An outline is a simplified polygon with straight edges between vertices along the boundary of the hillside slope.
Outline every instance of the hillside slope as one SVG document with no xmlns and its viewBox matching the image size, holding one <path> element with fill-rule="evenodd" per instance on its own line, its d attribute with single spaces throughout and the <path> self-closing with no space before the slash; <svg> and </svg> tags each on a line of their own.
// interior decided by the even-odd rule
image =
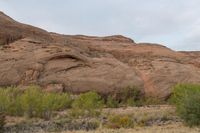
<svg viewBox="0 0 200 133">
<path fill-rule="evenodd" d="M 147 96 L 152 96 L 162 98 L 167 98 L 171 92 L 171 87 L 178 83 L 183 83 L 187 82 L 192 83 L 200 83 L 200 52 L 177 52 L 161 45 L 144 43 L 137 44 L 132 40 L 120 35 L 104 37 L 94 37 L 79 35 L 62 35 L 54 33 L 50 33 L 44 30 L 17 22 L 11 18 L 0 12 L 0 78 L 0 86 L 19 85 L 37 84 L 42 86 L 50 91 L 69 91 L 75 93 L 80 93 L 90 90 L 94 90 L 105 95 L 112 94 L 118 94 L 125 88 L 129 86 L 136 86 L 142 90 Z"/>
</svg>

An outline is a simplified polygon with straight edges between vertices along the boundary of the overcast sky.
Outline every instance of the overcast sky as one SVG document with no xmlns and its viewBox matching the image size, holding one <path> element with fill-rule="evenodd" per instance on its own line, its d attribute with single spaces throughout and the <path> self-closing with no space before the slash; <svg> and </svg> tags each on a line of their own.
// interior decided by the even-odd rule
<svg viewBox="0 0 200 133">
<path fill-rule="evenodd" d="M 200 0 L 0 0 L 0 10 L 18 21 L 40 27 L 49 31 L 67 34 L 79 34 L 101 36 L 120 34 L 131 38 L 137 42 L 144 42 L 159 43 L 175 50 L 200 50 Z"/>
</svg>

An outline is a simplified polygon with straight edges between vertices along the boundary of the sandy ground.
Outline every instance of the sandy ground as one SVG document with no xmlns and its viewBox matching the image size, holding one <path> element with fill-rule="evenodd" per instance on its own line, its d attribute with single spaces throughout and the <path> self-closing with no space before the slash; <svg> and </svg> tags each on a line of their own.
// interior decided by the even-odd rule
<svg viewBox="0 0 200 133">
<path fill-rule="evenodd" d="M 140 128 L 142 127 L 138 128 L 140 127 L 133 129 L 117 129 L 113 130 L 109 129 L 99 129 L 95 131 L 88 131 L 90 132 L 83 131 L 79 131 L 65 132 L 62 133 L 200 133 L 200 129 L 198 128 L 191 128 L 187 127 L 180 123 L 177 123 L 177 124 L 161 126 L 146 127 Z"/>
</svg>

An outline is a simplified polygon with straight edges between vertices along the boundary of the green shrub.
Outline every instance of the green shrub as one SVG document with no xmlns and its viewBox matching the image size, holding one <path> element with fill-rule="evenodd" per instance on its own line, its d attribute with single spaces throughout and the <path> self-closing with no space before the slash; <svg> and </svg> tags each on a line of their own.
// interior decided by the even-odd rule
<svg viewBox="0 0 200 133">
<path fill-rule="evenodd" d="M 108 96 L 107 101 L 106 103 L 107 107 L 111 108 L 115 108 L 119 107 L 119 102 L 111 97 L 112 96 Z"/>
<path fill-rule="evenodd" d="M 141 106 L 143 104 L 142 100 L 143 102 L 143 98 L 141 90 L 134 86 L 132 87 L 128 87 L 122 90 L 120 94 L 121 95 L 117 97 L 121 98 L 119 100 L 121 105 L 136 106 Z"/>
<path fill-rule="evenodd" d="M 143 98 L 136 100 L 132 99 L 134 98 L 130 98 L 128 99 L 126 104 L 129 106 L 134 107 L 140 107 L 144 105 L 144 101 Z"/>
<path fill-rule="evenodd" d="M 7 88 L 0 88 L 0 111 L 2 111 L 9 115 L 22 115 L 22 113 L 21 109 L 19 96 L 20 96 L 22 92 L 17 88 L 15 87 L 9 87 Z"/>
<path fill-rule="evenodd" d="M 188 84 L 179 84 L 174 87 L 173 92 L 171 99 L 172 103 L 175 104 L 177 111 L 177 112 L 182 119 L 190 126 L 196 126 L 200 125 L 200 85 Z"/>
<path fill-rule="evenodd" d="M 132 106 L 132 107 L 136 106 L 136 103 L 134 99 L 133 98 L 129 98 L 128 100 L 127 98 L 127 104 L 128 106 Z"/>
<path fill-rule="evenodd" d="M 0 88 L 0 111 L 3 112 L 8 109 L 10 103 L 9 99 L 10 100 L 6 90 L 2 88 Z"/>
<path fill-rule="evenodd" d="M 40 111 L 40 117 L 42 117 L 46 119 L 49 119 L 51 116 L 53 111 L 64 110 L 62 109 L 70 108 L 71 106 L 72 100 L 69 94 L 64 93 L 60 94 L 52 93 L 44 93 L 42 98 Z"/>
<path fill-rule="evenodd" d="M 95 92 L 88 92 L 86 93 L 80 94 L 78 98 L 74 100 L 74 102 L 72 104 L 72 112 L 73 110 L 72 114 L 83 115 L 94 116 L 99 114 L 101 109 L 103 105 L 103 102 L 100 96 Z"/>
<path fill-rule="evenodd" d="M 29 88 L 28 88 L 21 97 L 22 107 L 25 114 L 27 114 L 28 117 L 41 117 L 47 119 L 51 116 L 52 112 L 52 111 L 56 111 L 65 109 L 70 107 L 71 105 L 71 98 L 69 94 L 63 93 L 62 94 L 54 93 L 43 92 L 40 88 L 34 86 Z"/>
<path fill-rule="evenodd" d="M 134 126 L 134 120 L 132 120 L 130 116 L 126 115 L 115 115 L 110 117 L 109 117 L 108 121 L 105 126 L 108 128 L 116 129 L 117 128 L 133 128 Z"/>
<path fill-rule="evenodd" d="M 0 91 L 0 111 L 4 112 L 9 115 L 20 116 L 25 114 L 26 116 L 31 117 L 39 117 L 47 119 L 51 117 L 52 111 L 56 111 L 66 109 L 64 108 L 69 108 L 71 105 L 72 100 L 69 94 L 65 93 L 60 94 L 54 93 L 50 93 L 42 91 L 38 86 L 29 86 L 24 92 L 20 91 L 19 90 L 19 89 L 14 87 L 10 88 L 1 88 Z"/>
<path fill-rule="evenodd" d="M 25 114 L 29 117 L 34 117 L 39 116 L 40 111 L 41 112 L 42 105 L 41 101 L 42 103 L 43 94 L 41 89 L 37 87 L 33 86 L 30 87 L 26 90 L 25 91 L 23 95 L 21 95 L 21 99 L 20 97 L 22 109 Z"/>
<path fill-rule="evenodd" d="M 121 96 L 122 94 L 122 101 L 126 101 L 125 102 L 130 98 L 134 98 L 132 99 L 136 100 L 140 99 L 141 93 L 141 92 L 137 87 L 133 86 L 134 87 L 128 87 L 123 90 Z"/>
</svg>

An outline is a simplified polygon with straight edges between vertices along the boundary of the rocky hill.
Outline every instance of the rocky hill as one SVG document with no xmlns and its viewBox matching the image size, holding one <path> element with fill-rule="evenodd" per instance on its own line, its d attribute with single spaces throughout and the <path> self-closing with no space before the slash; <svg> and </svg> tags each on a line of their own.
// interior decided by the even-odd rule
<svg viewBox="0 0 200 133">
<path fill-rule="evenodd" d="M 0 86 L 20 85 L 23 86 L 30 84 L 37 84 L 42 86 L 49 91 L 69 91 L 75 93 L 80 93 L 90 90 L 94 90 L 104 95 L 120 93 L 125 88 L 129 86 L 136 86 L 142 90 L 145 95 L 163 98 L 170 96 L 171 91 L 171 87 L 178 83 L 200 83 L 200 52 L 177 52 L 158 44 L 139 43 L 139 44 L 130 39 L 120 35 L 104 37 L 98 37 L 78 35 L 62 35 L 54 33 L 50 33 L 44 30 L 17 22 L 0 11 Z"/>
</svg>

